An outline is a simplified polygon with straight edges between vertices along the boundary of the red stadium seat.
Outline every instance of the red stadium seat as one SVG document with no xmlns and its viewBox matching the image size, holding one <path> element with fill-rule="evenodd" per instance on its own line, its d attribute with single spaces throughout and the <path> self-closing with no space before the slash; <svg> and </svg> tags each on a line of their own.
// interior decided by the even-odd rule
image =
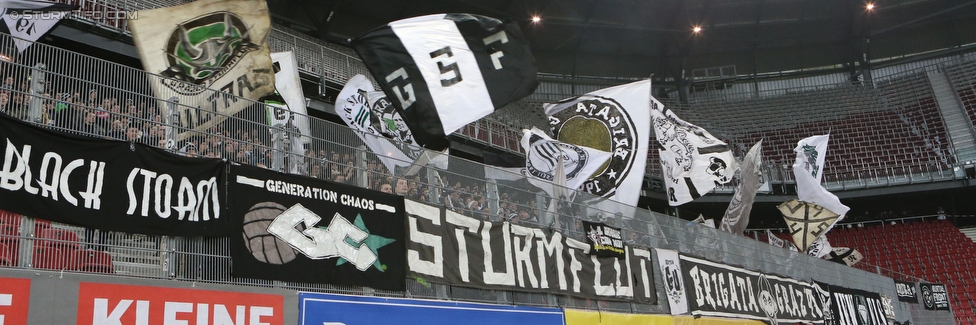
<svg viewBox="0 0 976 325">
<path fill-rule="evenodd" d="M 12 266 L 16 265 L 16 259 L 11 250 L 6 244 L 0 242 L 0 266 Z"/>
<path fill-rule="evenodd" d="M 36 235 L 37 239 L 35 245 L 55 247 L 69 253 L 80 249 L 79 239 L 77 233 L 67 230 L 61 229 L 50 228 L 46 229 L 43 229 Z"/>
<path fill-rule="evenodd" d="M 35 246 L 34 253 L 32 260 L 32 264 L 34 268 L 58 270 L 73 270 L 75 256 L 74 253 L 64 253 L 61 249 L 50 246 Z"/>
<path fill-rule="evenodd" d="M 114 267 L 112 263 L 111 256 L 105 252 L 85 249 L 87 250 L 81 250 L 75 251 L 75 270 L 94 273 L 114 273 Z"/>
</svg>

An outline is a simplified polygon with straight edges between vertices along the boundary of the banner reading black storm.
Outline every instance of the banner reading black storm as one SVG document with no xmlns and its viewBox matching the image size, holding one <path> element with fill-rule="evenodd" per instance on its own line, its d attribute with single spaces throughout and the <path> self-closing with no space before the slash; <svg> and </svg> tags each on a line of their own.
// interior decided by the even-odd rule
<svg viewBox="0 0 976 325">
<path fill-rule="evenodd" d="M 680 263 L 689 309 L 692 315 L 739 318 L 758 320 L 773 324 L 814 323 L 823 324 L 825 308 L 814 286 L 810 283 L 749 270 L 692 257 L 680 255 Z"/>
<path fill-rule="evenodd" d="M 0 205 L 1 209 L 28 216 L 80 226 L 105 230 L 156 235 L 197 236 L 225 236 L 229 226 L 223 212 L 225 163 L 218 159 L 186 158 L 141 144 L 93 138 L 40 128 L 0 114 Z"/>
<path fill-rule="evenodd" d="M 862 290 L 852 289 L 830 285 L 829 290 L 830 294 L 829 298 L 832 317 L 825 321 L 825 325 L 888 325 L 892 322 L 887 318 L 886 307 L 880 294 Z"/>
<path fill-rule="evenodd" d="M 624 246 L 624 258 L 605 258 L 590 254 L 591 247 L 588 243 L 567 237 L 559 232 L 527 227 L 507 222 L 490 222 L 456 213 L 445 209 L 407 200 L 408 228 L 407 259 L 411 276 L 426 281 L 494 289 L 534 291 L 565 294 L 590 298 L 632 300 L 648 303 L 657 303 L 650 249 Z"/>
<path fill-rule="evenodd" d="M 403 197 L 306 177 L 280 173 L 256 167 L 234 165 L 230 167 L 229 191 L 235 194 L 230 196 L 228 213 L 238 233 L 232 234 L 233 276 L 301 282 L 309 282 L 364 286 L 387 290 L 405 290 L 406 265 L 405 260 L 405 226 Z"/>
</svg>

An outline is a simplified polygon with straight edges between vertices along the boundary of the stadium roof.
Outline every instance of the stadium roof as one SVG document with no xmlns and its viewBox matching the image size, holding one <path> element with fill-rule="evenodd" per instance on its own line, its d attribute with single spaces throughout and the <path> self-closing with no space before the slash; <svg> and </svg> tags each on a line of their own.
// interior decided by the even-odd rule
<svg viewBox="0 0 976 325">
<path fill-rule="evenodd" d="M 645 77 L 652 74 L 672 78 L 684 69 L 687 75 L 697 69 L 728 67 L 724 70 L 711 70 L 708 75 L 729 75 L 733 65 L 737 75 L 831 67 L 850 70 L 851 64 L 859 68 L 865 56 L 876 60 L 949 49 L 958 49 L 976 42 L 976 1 L 946 0 L 876 0 L 871 11 L 864 0 L 446 0 L 267 0 L 275 21 L 317 37 L 340 43 L 393 20 L 433 13 L 462 12 L 517 20 L 530 41 L 541 72 L 583 76 L 620 77 Z M 701 27 L 701 33 L 692 32 L 695 26 Z M 540 21 L 532 23 L 532 17 L 539 17 Z"/>
</svg>

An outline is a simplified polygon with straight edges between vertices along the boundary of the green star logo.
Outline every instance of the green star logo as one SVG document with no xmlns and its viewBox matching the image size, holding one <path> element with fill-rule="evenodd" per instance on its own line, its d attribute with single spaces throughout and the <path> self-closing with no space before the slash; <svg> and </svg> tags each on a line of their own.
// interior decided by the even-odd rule
<svg viewBox="0 0 976 325">
<path fill-rule="evenodd" d="M 353 225 L 367 233 L 368 235 L 363 241 L 362 243 L 355 242 L 348 238 L 345 239 L 346 243 L 357 248 L 360 244 L 364 244 L 378 257 L 373 266 L 381 272 L 385 272 L 386 266 L 380 263 L 378 249 L 379 249 L 396 241 L 395 240 L 372 234 L 370 232 L 366 227 L 360 214 L 357 214 L 357 216 L 353 223 Z M 337 262 L 337 266 L 342 265 L 349 261 L 340 257 Z"/>
</svg>

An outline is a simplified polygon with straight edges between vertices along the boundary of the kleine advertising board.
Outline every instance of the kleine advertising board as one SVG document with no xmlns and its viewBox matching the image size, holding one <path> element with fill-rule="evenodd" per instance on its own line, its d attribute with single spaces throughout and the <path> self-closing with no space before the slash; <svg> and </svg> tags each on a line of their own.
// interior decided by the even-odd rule
<svg viewBox="0 0 976 325">
<path fill-rule="evenodd" d="M 282 325 L 284 316 L 284 296 L 280 295 L 222 291 L 145 286 L 81 282 L 79 286 L 77 325 L 106 324 L 138 325 L 159 324 L 169 325 L 185 324 Z"/>
</svg>

